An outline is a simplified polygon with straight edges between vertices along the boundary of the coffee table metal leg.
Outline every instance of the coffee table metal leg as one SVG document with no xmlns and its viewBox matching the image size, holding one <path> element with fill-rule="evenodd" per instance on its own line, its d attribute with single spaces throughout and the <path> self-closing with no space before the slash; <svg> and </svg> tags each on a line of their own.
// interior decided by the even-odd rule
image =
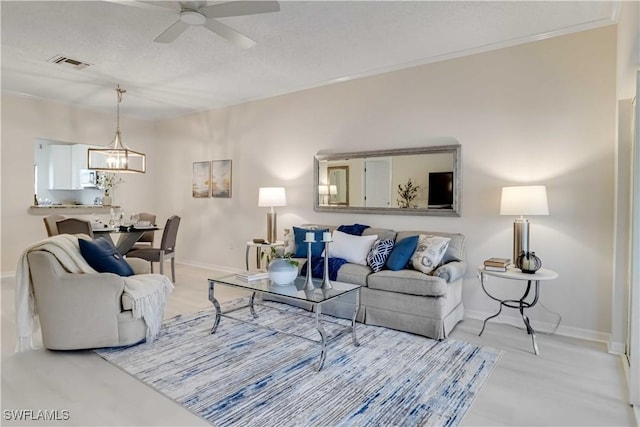
<svg viewBox="0 0 640 427">
<path fill-rule="evenodd" d="M 326 333 L 320 321 L 321 307 L 320 303 L 315 307 L 315 311 L 316 329 L 320 333 L 321 339 L 320 346 L 321 344 L 321 354 L 319 363 L 316 371 L 322 370 L 324 363 L 326 355 Z"/>
<path fill-rule="evenodd" d="M 254 306 L 254 302 L 256 294 L 256 292 L 253 292 L 250 297 L 249 302 L 249 306 L 251 314 L 252 314 L 253 318 L 257 318 L 258 316 L 255 311 Z"/>
<path fill-rule="evenodd" d="M 356 318 L 359 310 L 360 304 L 360 291 L 358 288 L 356 295 L 356 304 L 353 315 L 352 320 L 352 337 L 353 345 L 357 347 L 359 344 L 356 333 Z"/>
<path fill-rule="evenodd" d="M 210 302 L 214 305 L 215 311 L 215 316 L 214 324 L 211 330 L 211 334 L 215 333 L 219 324 L 221 317 L 221 309 L 219 303 L 216 299 L 214 295 L 214 287 L 215 283 L 213 280 L 209 280 L 209 287 L 208 298 Z"/>
</svg>

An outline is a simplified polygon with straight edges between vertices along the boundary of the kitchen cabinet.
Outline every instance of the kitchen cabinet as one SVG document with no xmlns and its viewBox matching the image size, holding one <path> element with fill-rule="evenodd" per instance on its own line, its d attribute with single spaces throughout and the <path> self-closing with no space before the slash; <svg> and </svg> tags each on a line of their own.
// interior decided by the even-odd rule
<svg viewBox="0 0 640 427">
<path fill-rule="evenodd" d="M 87 168 L 87 153 L 88 145 L 82 144 L 53 144 L 48 146 L 49 158 L 49 190 L 72 190 L 83 189 L 81 182 L 81 174 L 82 170 Z"/>
</svg>

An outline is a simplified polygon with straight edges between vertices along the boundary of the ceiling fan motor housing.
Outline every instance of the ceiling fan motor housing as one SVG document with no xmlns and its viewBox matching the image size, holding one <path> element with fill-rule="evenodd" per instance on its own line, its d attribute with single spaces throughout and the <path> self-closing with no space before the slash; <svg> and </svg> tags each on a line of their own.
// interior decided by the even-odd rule
<svg viewBox="0 0 640 427">
<path fill-rule="evenodd" d="M 192 25 L 202 25 L 206 23 L 207 19 L 204 15 L 196 11 L 189 10 L 181 11 L 180 20 L 187 24 Z"/>
</svg>

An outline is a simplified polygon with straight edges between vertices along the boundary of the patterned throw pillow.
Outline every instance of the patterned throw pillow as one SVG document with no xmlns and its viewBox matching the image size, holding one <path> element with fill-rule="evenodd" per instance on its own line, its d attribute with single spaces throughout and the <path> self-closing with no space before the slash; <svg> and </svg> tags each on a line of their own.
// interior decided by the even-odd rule
<svg viewBox="0 0 640 427">
<path fill-rule="evenodd" d="M 412 264 L 414 269 L 427 274 L 431 273 L 440 263 L 449 244 L 451 238 L 431 235 L 420 235 L 417 247 L 411 259 Z"/>
<path fill-rule="evenodd" d="M 378 239 L 374 244 L 368 254 L 367 259 L 367 263 L 374 273 L 380 271 L 385 264 L 394 246 L 394 241 L 391 239 Z"/>
</svg>

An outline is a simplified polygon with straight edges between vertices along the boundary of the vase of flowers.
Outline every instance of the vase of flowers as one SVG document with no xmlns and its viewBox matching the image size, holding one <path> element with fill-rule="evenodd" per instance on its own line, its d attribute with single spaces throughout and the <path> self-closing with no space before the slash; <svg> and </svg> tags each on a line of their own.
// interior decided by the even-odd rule
<svg viewBox="0 0 640 427">
<path fill-rule="evenodd" d="M 112 190 L 116 188 L 119 184 L 123 182 L 122 178 L 118 177 L 116 174 L 103 172 L 98 172 L 97 182 L 96 184 L 98 188 L 103 190 L 104 194 L 102 201 L 102 206 L 111 206 L 112 202 Z"/>
</svg>

